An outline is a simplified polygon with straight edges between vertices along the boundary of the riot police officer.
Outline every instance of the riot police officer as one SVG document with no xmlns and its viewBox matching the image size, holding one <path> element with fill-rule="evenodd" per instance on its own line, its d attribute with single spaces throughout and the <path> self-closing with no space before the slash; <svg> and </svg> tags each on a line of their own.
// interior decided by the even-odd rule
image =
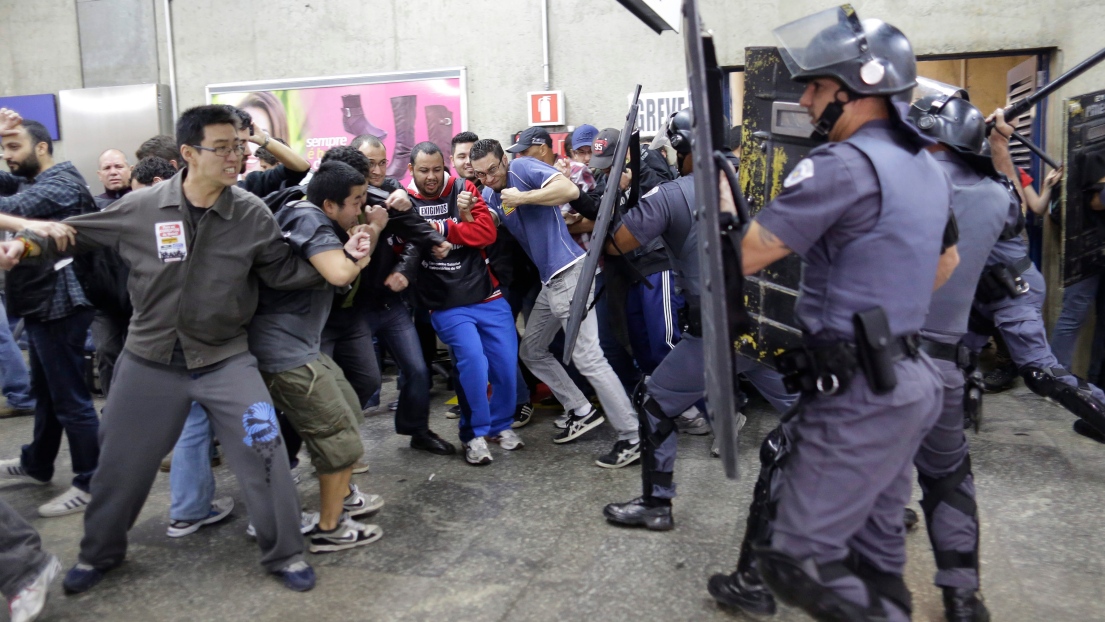
<svg viewBox="0 0 1105 622">
<path fill-rule="evenodd" d="M 909 501 L 912 458 L 939 414 L 943 391 L 936 366 L 919 348 L 918 333 L 924 322 L 933 289 L 947 279 L 957 262 L 950 208 L 951 190 L 945 176 L 924 147 L 932 143 L 905 122 L 907 104 L 898 100 L 915 86 L 916 66 L 910 43 L 899 30 L 879 20 L 860 20 L 848 5 L 809 16 L 775 30 L 782 57 L 795 80 L 808 83 L 800 102 L 809 112 L 817 133 L 832 142 L 813 149 L 785 180 L 781 194 L 755 217 L 742 241 L 743 273 L 751 275 L 793 252 L 801 257 L 804 265 L 795 315 L 804 329 L 803 346 L 780 354 L 776 361 L 789 386 L 802 389 L 803 397 L 764 446 L 765 474 L 761 474 L 773 514 L 769 539 L 754 546 L 759 571 L 774 595 L 822 620 L 908 620 L 912 601 L 903 579 L 905 548 L 902 507 Z"/>
<path fill-rule="evenodd" d="M 1006 233 L 994 247 L 978 286 L 974 308 L 972 331 L 965 338 L 965 342 L 977 353 L 990 338 L 985 333 L 991 330 L 999 331 L 1028 388 L 1041 396 L 1053 399 L 1079 418 L 1074 424 L 1074 431 L 1096 440 L 1105 441 L 1105 392 L 1096 386 L 1076 377 L 1063 367 L 1051 351 L 1042 315 L 1042 306 L 1046 296 L 1046 284 L 1042 275 L 1029 258 L 1027 244 L 1022 234 L 1024 219 L 1019 201 L 1009 213 Z M 988 137 L 994 166 L 1014 183 L 1018 183 L 1018 176 L 1009 154 L 1008 141 L 1013 130 L 999 110 L 995 115 L 995 127 Z"/>
<path fill-rule="evenodd" d="M 697 252 L 698 239 L 694 214 L 695 199 L 691 145 L 692 114 L 689 108 L 672 114 L 667 127 L 668 138 L 676 151 L 680 178 L 661 184 L 643 196 L 638 205 L 624 215 L 607 252 L 628 252 L 661 236 L 671 257 L 677 285 L 685 299 L 685 306 L 679 311 L 684 334 L 673 350 L 664 357 L 651 375 L 639 383 L 633 395 L 633 402 L 639 417 L 642 442 L 642 495 L 628 502 L 607 504 L 602 513 L 611 523 L 645 527 L 651 530 L 668 530 L 673 528 L 671 501 L 675 494 L 673 475 L 677 441 L 675 418 L 705 396 L 705 378 L 700 309 L 700 270 Z M 798 397 L 785 389 L 778 373 L 750 359 L 738 357 L 736 372 L 741 373 L 782 413 Z"/>
<path fill-rule="evenodd" d="M 943 410 L 938 421 L 924 439 L 914 459 L 923 496 L 921 501 L 937 568 L 935 584 L 942 588 L 946 617 L 951 622 L 988 622 L 989 614 L 979 595 L 978 515 L 967 440 L 964 431 L 965 406 L 977 420 L 981 391 L 979 375 L 965 376 L 974 370 L 977 362 L 961 340 L 966 331 L 974 293 L 990 252 L 1003 232 L 1010 209 L 1019 209 L 1019 201 L 1007 179 L 998 175 L 990 158 L 982 153 L 985 140 L 985 118 L 966 98 L 966 93 L 950 86 L 916 100 L 910 109 L 909 121 L 940 143 L 929 149 L 953 185 L 952 205 L 960 233 L 957 245 L 960 263 L 946 284 L 935 292 L 922 331 L 921 349 L 929 354 L 941 372 L 944 390 Z"/>
</svg>

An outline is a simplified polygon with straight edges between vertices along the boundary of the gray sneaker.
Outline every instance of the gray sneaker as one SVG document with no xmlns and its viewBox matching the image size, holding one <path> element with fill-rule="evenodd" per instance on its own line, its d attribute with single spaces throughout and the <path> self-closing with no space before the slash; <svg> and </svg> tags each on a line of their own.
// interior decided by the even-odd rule
<svg viewBox="0 0 1105 622">
<path fill-rule="evenodd" d="M 464 444 L 465 448 L 465 458 L 468 463 L 473 465 L 480 466 L 490 464 L 493 460 L 487 445 L 486 440 L 482 437 L 477 437 Z"/>
<path fill-rule="evenodd" d="M 720 458 L 720 443 L 718 437 L 715 435 L 711 448 L 710 455 L 715 458 Z M 736 426 L 738 434 L 744 426 L 747 420 L 746 416 L 738 412 L 737 416 Z"/>
<path fill-rule="evenodd" d="M 692 435 L 706 435 L 710 433 L 711 429 L 704 415 L 700 414 L 691 418 L 681 415 L 675 418 L 676 426 L 679 432 Z"/>
</svg>

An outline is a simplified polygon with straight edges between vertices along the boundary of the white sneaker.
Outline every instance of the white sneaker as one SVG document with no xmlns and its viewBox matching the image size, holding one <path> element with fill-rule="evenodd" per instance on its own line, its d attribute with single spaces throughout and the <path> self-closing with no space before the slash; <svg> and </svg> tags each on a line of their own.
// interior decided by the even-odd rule
<svg viewBox="0 0 1105 622">
<path fill-rule="evenodd" d="M 38 508 L 39 516 L 46 517 L 57 517 L 85 511 L 91 500 L 91 494 L 83 491 L 75 487 L 70 487 L 67 491 L 56 497 Z"/>
<path fill-rule="evenodd" d="M 315 528 L 308 534 L 309 542 L 309 552 L 316 553 L 333 552 L 369 544 L 380 539 L 383 532 L 377 525 L 360 523 L 346 516 L 333 532 L 325 532 Z"/>
<path fill-rule="evenodd" d="M 509 428 L 502 431 L 499 435 L 488 439 L 491 442 L 498 443 L 504 450 L 511 451 L 525 447 L 524 442 L 514 430 Z"/>
<path fill-rule="evenodd" d="M 301 512 L 301 520 L 300 529 L 301 533 L 305 535 L 314 529 L 317 525 L 319 521 L 319 512 Z M 256 532 L 252 522 L 247 525 L 246 535 L 252 538 L 256 538 Z"/>
<path fill-rule="evenodd" d="M 14 458 L 12 459 L 0 460 L 0 481 L 27 483 L 38 485 L 45 485 L 50 482 L 37 479 L 27 474 L 21 463 L 21 458 Z"/>
<path fill-rule="evenodd" d="M 60 562 L 55 556 L 50 555 L 45 567 L 41 570 L 32 583 L 22 590 L 9 602 L 10 608 L 10 618 L 12 622 L 30 622 L 36 619 L 44 607 L 50 584 L 60 570 Z"/>
<path fill-rule="evenodd" d="M 470 464 L 479 466 L 490 464 L 493 460 L 487 445 L 486 440 L 482 437 L 477 437 L 464 444 L 466 450 L 465 453 L 465 459 Z"/>
</svg>

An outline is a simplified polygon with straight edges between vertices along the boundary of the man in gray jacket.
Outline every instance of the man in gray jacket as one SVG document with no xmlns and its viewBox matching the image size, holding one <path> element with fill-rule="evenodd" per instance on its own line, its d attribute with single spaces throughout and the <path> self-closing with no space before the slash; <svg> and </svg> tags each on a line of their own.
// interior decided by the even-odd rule
<svg viewBox="0 0 1105 622">
<path fill-rule="evenodd" d="M 85 515 L 85 532 L 77 564 L 65 575 L 64 588 L 73 593 L 89 590 L 125 558 L 128 528 L 135 522 L 156 475 L 159 461 L 176 443 L 193 400 L 205 407 L 231 468 L 238 477 L 262 553 L 262 564 L 292 590 L 303 591 L 315 586 L 314 570 L 303 561 L 299 503 L 270 396 L 248 349 L 246 329 L 257 307 L 259 281 L 277 290 L 320 286 L 324 280 L 310 264 L 294 255 L 264 202 L 234 185 L 245 146 L 237 137 L 238 119 L 222 106 L 200 106 L 182 113 L 177 125 L 178 147 L 187 166 L 170 181 L 129 194 L 106 211 L 72 218 L 66 222 L 76 230 L 75 253 L 100 247 L 114 248 L 131 267 L 128 288 L 134 309 L 124 353 L 119 359 L 115 382 L 104 411 L 110 414 L 101 430 L 101 462 L 91 484 L 92 500 Z M 7 260 L 41 255 L 48 261 L 58 253 L 49 241 L 26 231 L 1 249 Z"/>
</svg>

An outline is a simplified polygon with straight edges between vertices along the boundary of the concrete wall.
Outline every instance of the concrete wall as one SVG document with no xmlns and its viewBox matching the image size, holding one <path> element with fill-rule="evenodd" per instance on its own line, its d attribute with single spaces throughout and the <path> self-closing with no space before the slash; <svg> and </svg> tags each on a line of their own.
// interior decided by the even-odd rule
<svg viewBox="0 0 1105 622">
<path fill-rule="evenodd" d="M 472 0 L 458 4 L 423 0 L 178 0 L 172 4 L 179 109 L 204 103 L 204 86 L 215 83 L 467 66 L 469 127 L 484 136 L 503 139 L 526 124 L 524 92 L 543 87 L 540 8 L 539 0 Z M 668 31 L 659 37 L 613 0 L 549 0 L 551 87 L 566 92 L 568 123 L 620 127 L 624 120 L 626 97 L 637 81 L 647 91 L 669 91 L 687 88 L 681 37 Z M 898 0 L 854 0 L 860 16 L 879 17 L 898 26 L 910 37 L 918 55 L 947 54 L 1054 48 L 1052 77 L 1096 51 L 1102 45 L 1105 19 L 1099 0 L 1030 0 L 1013 5 L 993 0 L 905 3 Z M 25 3 L 0 1 L 0 67 L 0 95 L 20 95 L 83 87 L 76 0 L 37 0 Z M 701 0 L 704 22 L 715 32 L 720 62 L 729 66 L 742 65 L 745 46 L 774 45 L 770 28 L 829 6 L 824 0 Z M 169 82 L 162 0 L 133 0 L 155 4 L 160 82 Z M 1105 65 L 1099 66 L 1060 92 L 1061 97 L 1105 87 Z M 1061 154 L 1062 124 L 1058 99 L 1053 99 L 1048 122 L 1048 151 Z M 57 152 L 64 159 L 64 130 Z"/>
<path fill-rule="evenodd" d="M 172 3 L 180 108 L 203 103 L 205 85 L 212 83 L 466 66 L 469 71 L 469 126 L 484 135 L 502 138 L 525 125 L 524 92 L 543 87 L 539 2 L 535 0 L 474 0 L 461 4 L 441 4 L 418 0 L 186 0 Z M 669 32 L 658 37 L 613 0 L 549 0 L 549 15 L 552 87 L 566 91 L 569 124 L 621 125 L 627 94 L 638 80 L 648 92 L 685 89 L 686 78 L 680 36 Z M 891 0 L 855 1 L 861 16 L 878 16 L 903 28 L 921 55 L 1057 47 L 1053 76 L 1101 46 L 1105 16 L 1091 0 L 1034 1 L 1010 10 L 1008 3 L 947 1 L 909 5 Z M 82 86 L 76 0 L 38 0 L 32 3 L 0 3 L 0 63 L 12 70 L 0 73 L 0 94 L 12 95 L 50 92 Z M 716 32 L 720 59 L 725 65 L 741 65 L 745 46 L 772 45 L 771 27 L 825 7 L 823 1 L 703 0 L 702 10 L 706 23 Z M 155 4 L 158 41 L 163 44 L 158 66 L 163 83 L 168 81 L 161 0 L 136 0 Z M 1082 92 L 1105 84 L 1104 66 L 1077 81 L 1066 93 Z M 1051 140 L 1056 151 L 1060 127 L 1057 114 L 1052 114 Z"/>
</svg>

